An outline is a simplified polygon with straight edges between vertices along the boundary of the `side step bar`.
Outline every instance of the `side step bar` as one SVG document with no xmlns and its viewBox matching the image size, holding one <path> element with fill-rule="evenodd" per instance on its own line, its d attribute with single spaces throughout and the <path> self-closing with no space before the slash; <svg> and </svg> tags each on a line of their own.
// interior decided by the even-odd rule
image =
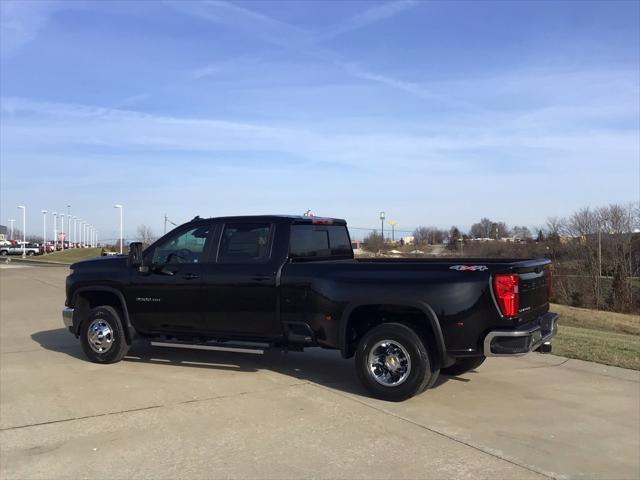
<svg viewBox="0 0 640 480">
<path fill-rule="evenodd" d="M 240 353 L 246 353 L 262 355 L 266 349 L 271 347 L 267 344 L 226 344 L 222 343 L 208 344 L 198 344 L 175 342 L 151 341 L 150 344 L 154 346 L 177 348 L 220 351 Z"/>
</svg>

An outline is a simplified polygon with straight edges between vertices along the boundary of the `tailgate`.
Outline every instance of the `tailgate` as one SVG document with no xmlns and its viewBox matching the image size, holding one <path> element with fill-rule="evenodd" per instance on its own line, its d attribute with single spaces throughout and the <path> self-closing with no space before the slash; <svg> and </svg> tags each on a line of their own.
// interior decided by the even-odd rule
<svg viewBox="0 0 640 480">
<path fill-rule="evenodd" d="M 550 263 L 545 264 L 521 267 L 517 267 L 513 270 L 519 275 L 519 304 L 518 308 L 519 316 L 523 321 L 529 321 L 536 318 L 548 310 L 551 282 L 551 276 Z"/>
</svg>

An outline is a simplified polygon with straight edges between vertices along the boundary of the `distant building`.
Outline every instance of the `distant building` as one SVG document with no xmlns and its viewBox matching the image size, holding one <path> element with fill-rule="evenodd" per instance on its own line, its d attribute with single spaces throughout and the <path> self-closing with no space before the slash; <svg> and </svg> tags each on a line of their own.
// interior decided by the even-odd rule
<svg viewBox="0 0 640 480">
<path fill-rule="evenodd" d="M 0 225 L 0 242 L 5 242 L 7 241 L 7 237 L 8 229 L 5 225 Z"/>
<path fill-rule="evenodd" d="M 400 239 L 400 244 L 403 245 L 413 245 L 415 242 L 415 237 L 413 236 L 405 236 Z"/>
</svg>

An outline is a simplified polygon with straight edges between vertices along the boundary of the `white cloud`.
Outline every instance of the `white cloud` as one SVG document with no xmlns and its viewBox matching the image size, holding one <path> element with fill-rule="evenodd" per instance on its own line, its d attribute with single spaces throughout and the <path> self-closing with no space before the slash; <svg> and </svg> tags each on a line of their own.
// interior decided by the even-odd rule
<svg viewBox="0 0 640 480">
<path fill-rule="evenodd" d="M 328 29 L 322 33 L 316 36 L 316 40 L 326 40 L 334 38 L 340 35 L 373 25 L 374 24 L 389 19 L 398 14 L 421 4 L 416 0 L 401 0 L 399 1 L 393 1 L 372 7 Z"/>
<path fill-rule="evenodd" d="M 26 1 L 4 0 L 0 2 L 0 37 L 2 40 L 0 43 L 0 55 L 3 57 L 10 57 L 16 55 L 21 48 L 35 39 L 40 31 L 44 28 L 53 12 L 61 7 L 61 3 L 53 1 Z"/>
<path fill-rule="evenodd" d="M 83 149 L 104 149 L 121 152 L 122 156 L 160 152 L 183 152 L 216 157 L 221 152 L 235 152 L 235 157 L 269 158 L 275 168 L 290 168 L 287 164 L 271 160 L 279 155 L 283 158 L 294 158 L 304 162 L 330 162 L 378 172 L 389 166 L 422 175 L 435 170 L 443 174 L 467 176 L 476 175 L 479 170 L 498 175 L 506 171 L 568 172 L 576 168 L 598 172 L 613 168 L 628 169 L 630 160 L 638 157 L 637 132 L 593 128 L 580 131 L 561 130 L 554 125 L 545 130 L 539 127 L 545 112 L 540 112 L 540 119 L 532 125 L 528 120 L 520 124 L 511 117 L 497 115 L 473 122 L 464 118 L 444 119 L 438 129 L 423 124 L 407 125 L 401 133 L 390 133 L 384 125 L 364 132 L 353 133 L 345 124 L 334 130 L 323 127 L 235 122 L 225 120 L 154 115 L 128 110 L 69 104 L 41 102 L 17 98 L 3 98 L 1 103 L 3 118 L 3 150 L 9 160 L 12 154 L 61 154 L 68 151 L 80 156 Z M 563 120 L 569 118 L 566 111 L 560 113 Z"/>
</svg>

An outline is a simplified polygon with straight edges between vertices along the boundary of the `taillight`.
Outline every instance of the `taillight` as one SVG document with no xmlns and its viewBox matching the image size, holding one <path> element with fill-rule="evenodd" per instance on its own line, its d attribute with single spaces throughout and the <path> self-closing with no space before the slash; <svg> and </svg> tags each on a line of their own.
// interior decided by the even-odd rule
<svg viewBox="0 0 640 480">
<path fill-rule="evenodd" d="M 519 305 L 519 276 L 516 274 L 495 274 L 493 281 L 494 293 L 502 315 L 509 317 L 517 316 Z"/>
</svg>

